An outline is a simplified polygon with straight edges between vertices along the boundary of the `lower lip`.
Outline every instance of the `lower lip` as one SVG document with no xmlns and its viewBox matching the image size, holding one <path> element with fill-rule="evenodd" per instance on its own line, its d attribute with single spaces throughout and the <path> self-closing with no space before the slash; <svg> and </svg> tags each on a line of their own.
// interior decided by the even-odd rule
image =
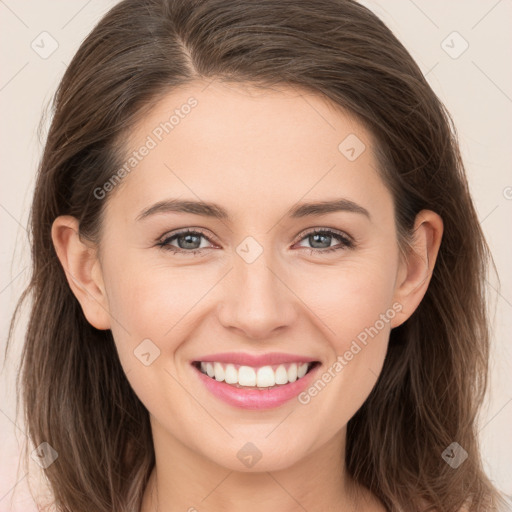
<svg viewBox="0 0 512 512">
<path fill-rule="evenodd" d="M 309 386 L 320 365 L 318 364 L 304 376 L 292 383 L 275 387 L 271 389 L 248 389 L 238 388 L 220 381 L 218 381 L 204 374 L 197 368 L 193 366 L 200 379 L 211 393 L 228 404 L 239 408 L 257 410 L 274 408 L 282 405 L 297 396 Z"/>
</svg>

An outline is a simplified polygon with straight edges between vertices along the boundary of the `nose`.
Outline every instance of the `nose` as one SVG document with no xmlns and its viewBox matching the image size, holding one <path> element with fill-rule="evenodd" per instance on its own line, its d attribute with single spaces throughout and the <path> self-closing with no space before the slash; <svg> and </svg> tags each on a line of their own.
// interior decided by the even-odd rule
<svg viewBox="0 0 512 512">
<path fill-rule="evenodd" d="M 251 263 L 246 262 L 243 258 L 236 255 L 234 259 L 234 267 L 225 278 L 223 299 L 218 311 L 218 319 L 224 327 L 233 331 L 239 331 L 240 335 L 249 339 L 270 339 L 277 331 L 281 332 L 285 327 L 293 325 L 298 315 L 298 299 L 287 285 L 286 272 L 266 255 L 269 251 L 264 251 L 257 259 Z"/>
</svg>

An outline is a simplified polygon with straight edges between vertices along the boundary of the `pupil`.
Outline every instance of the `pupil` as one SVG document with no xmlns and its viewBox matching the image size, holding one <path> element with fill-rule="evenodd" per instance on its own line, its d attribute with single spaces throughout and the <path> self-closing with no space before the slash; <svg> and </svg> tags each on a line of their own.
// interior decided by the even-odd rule
<svg viewBox="0 0 512 512">
<path fill-rule="evenodd" d="M 325 244 L 324 243 L 324 247 L 319 247 L 321 248 L 330 247 L 330 239 L 331 237 L 327 235 L 318 234 L 314 234 L 311 238 L 313 239 L 313 242 L 310 244 L 314 247 L 315 247 L 315 243 L 317 243 L 318 239 L 322 239 L 320 238 L 326 239 L 328 240 L 325 246 Z"/>
<path fill-rule="evenodd" d="M 180 243 L 179 244 L 180 248 L 185 249 L 195 249 L 199 247 L 197 246 L 196 248 L 197 242 L 200 237 L 196 235 L 192 235 L 188 234 L 189 235 L 184 235 L 177 240 L 185 240 L 184 245 Z M 191 244 L 193 245 L 188 245 Z"/>
</svg>

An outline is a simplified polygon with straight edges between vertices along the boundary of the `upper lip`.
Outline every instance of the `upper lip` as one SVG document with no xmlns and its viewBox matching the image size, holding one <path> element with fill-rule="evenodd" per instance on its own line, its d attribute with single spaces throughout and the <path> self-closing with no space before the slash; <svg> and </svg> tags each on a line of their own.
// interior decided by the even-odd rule
<svg viewBox="0 0 512 512">
<path fill-rule="evenodd" d="M 319 360 L 310 357 L 293 354 L 281 353 L 269 353 L 257 355 L 246 353 L 235 352 L 231 353 L 219 353 L 206 355 L 194 360 L 194 362 L 221 362 L 219 363 L 242 365 L 256 367 L 275 365 L 285 363 L 306 363 L 315 362 Z"/>
</svg>

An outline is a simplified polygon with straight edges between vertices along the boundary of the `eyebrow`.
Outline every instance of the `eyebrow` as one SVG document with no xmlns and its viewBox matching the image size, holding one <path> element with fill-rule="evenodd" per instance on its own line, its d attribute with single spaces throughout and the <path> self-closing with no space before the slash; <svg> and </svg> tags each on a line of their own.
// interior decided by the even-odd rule
<svg viewBox="0 0 512 512">
<path fill-rule="evenodd" d="M 156 214 L 167 213 L 186 213 L 210 217 L 221 220 L 229 220 L 229 215 L 227 211 L 219 205 L 210 202 L 186 200 L 172 199 L 166 199 L 155 204 L 145 209 L 137 216 L 136 220 L 139 221 Z M 292 218 L 300 218 L 308 216 L 318 216 L 339 211 L 361 214 L 371 219 L 370 214 L 367 209 L 348 199 L 341 198 L 334 200 L 298 204 L 290 209 L 286 214 Z"/>
</svg>

